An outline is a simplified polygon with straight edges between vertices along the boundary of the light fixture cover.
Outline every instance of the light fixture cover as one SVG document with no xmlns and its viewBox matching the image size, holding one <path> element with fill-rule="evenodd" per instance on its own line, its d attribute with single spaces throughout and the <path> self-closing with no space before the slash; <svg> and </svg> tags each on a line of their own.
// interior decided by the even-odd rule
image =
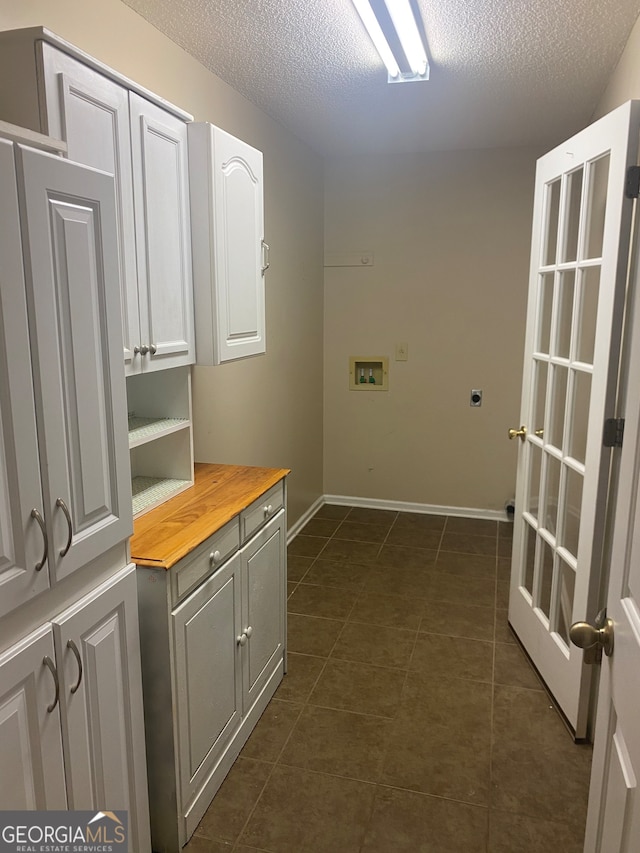
<svg viewBox="0 0 640 853">
<path fill-rule="evenodd" d="M 424 81 L 429 80 L 429 67 L 426 53 L 409 0 L 383 0 L 410 68 L 410 72 L 402 72 L 390 46 L 380 21 L 377 18 L 369 0 L 352 0 L 371 39 L 387 69 L 389 83 Z"/>
</svg>

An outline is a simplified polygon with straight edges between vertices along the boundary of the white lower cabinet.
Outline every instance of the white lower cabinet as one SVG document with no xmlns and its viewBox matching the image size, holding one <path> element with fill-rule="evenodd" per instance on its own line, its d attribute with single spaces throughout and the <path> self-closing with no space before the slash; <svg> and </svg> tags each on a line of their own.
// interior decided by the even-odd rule
<svg viewBox="0 0 640 853">
<path fill-rule="evenodd" d="M 8 650 L 0 658 L 0 810 L 17 809 L 127 810 L 131 851 L 150 851 L 150 844 L 135 568 L 129 565 Z"/>
<path fill-rule="evenodd" d="M 286 560 L 285 555 L 285 517 L 282 482 L 277 488 L 281 501 L 262 507 L 262 499 L 254 502 L 262 514 L 259 529 L 243 542 L 240 533 L 246 526 L 243 512 L 169 571 L 138 567 L 145 709 L 153 849 L 158 853 L 177 853 L 191 836 L 283 676 L 285 659 Z M 229 556 L 230 543 L 236 541 L 235 552 Z M 254 504 L 246 513 L 255 512 Z"/>
</svg>

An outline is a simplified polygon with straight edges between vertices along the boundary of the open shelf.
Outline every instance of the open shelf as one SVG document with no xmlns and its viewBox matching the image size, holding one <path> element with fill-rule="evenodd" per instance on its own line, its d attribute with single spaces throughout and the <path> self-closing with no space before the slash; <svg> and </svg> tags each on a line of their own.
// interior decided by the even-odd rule
<svg viewBox="0 0 640 853">
<path fill-rule="evenodd" d="M 137 476 L 132 479 L 133 511 L 134 517 L 162 503 L 191 486 L 191 481 L 177 479 Z"/>
<path fill-rule="evenodd" d="M 160 418 L 140 417 L 133 415 L 128 418 L 129 441 L 129 447 L 132 448 L 180 430 L 189 428 L 191 422 L 186 418 Z"/>
</svg>

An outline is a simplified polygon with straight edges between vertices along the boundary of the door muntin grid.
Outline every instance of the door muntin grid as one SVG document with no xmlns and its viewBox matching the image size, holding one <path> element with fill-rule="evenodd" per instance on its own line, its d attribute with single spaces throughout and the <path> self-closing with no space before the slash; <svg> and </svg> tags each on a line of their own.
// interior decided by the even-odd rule
<svg viewBox="0 0 640 853">
<path fill-rule="evenodd" d="M 521 583 L 546 629 L 556 634 L 568 655 L 568 630 L 573 606 L 585 469 L 587 426 L 593 368 L 609 158 L 606 154 L 548 182 L 543 210 L 544 221 L 538 282 L 538 320 L 532 364 L 530 412 L 527 421 L 531 426 L 526 442 L 527 505 L 524 510 L 525 532 Z"/>
</svg>

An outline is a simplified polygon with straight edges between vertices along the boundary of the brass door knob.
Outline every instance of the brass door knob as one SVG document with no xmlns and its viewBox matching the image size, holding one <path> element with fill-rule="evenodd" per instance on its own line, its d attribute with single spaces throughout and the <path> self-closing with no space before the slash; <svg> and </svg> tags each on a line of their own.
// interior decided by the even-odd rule
<svg viewBox="0 0 640 853">
<path fill-rule="evenodd" d="M 527 430 L 526 426 L 522 425 L 519 429 L 509 428 L 508 435 L 510 440 L 514 439 L 515 437 L 519 437 L 524 442 L 527 434 Z"/>
<path fill-rule="evenodd" d="M 608 657 L 613 653 L 614 643 L 614 624 L 612 620 L 608 618 L 596 619 L 596 625 L 584 622 L 576 622 L 570 628 L 569 635 L 572 643 L 580 648 L 587 650 L 591 649 L 602 650 Z M 597 627 L 600 622 L 602 627 Z"/>
</svg>

